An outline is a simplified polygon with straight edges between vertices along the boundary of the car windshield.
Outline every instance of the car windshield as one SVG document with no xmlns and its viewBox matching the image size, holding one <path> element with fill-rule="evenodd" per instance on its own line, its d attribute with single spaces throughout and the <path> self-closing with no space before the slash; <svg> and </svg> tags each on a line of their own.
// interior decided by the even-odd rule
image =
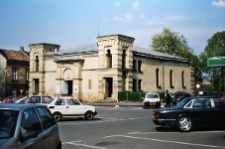
<svg viewBox="0 0 225 149">
<path fill-rule="evenodd" d="M 0 139 L 5 139 L 13 137 L 15 130 L 15 129 L 17 122 L 18 115 L 18 111 L 5 109 L 1 109 L 0 112 Z"/>
<path fill-rule="evenodd" d="M 47 104 L 49 104 L 55 99 L 53 98 L 49 98 L 51 99 L 47 101 Z"/>
<path fill-rule="evenodd" d="M 186 98 L 184 99 L 176 105 L 176 108 L 182 108 L 189 100 L 190 102 L 190 98 Z"/>
<path fill-rule="evenodd" d="M 158 98 L 158 95 L 156 94 L 149 94 L 148 93 L 147 98 Z"/>
</svg>

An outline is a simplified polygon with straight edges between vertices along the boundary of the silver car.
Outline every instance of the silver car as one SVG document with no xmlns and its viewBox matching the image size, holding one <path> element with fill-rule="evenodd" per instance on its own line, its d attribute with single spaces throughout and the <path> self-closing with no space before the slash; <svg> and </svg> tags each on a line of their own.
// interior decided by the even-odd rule
<svg viewBox="0 0 225 149">
<path fill-rule="evenodd" d="M 2 149 L 40 149 L 38 148 L 45 149 L 61 149 L 61 143 L 59 135 L 58 125 L 55 122 L 50 112 L 47 107 L 43 105 L 29 104 L 0 104 L 0 147 Z"/>
</svg>

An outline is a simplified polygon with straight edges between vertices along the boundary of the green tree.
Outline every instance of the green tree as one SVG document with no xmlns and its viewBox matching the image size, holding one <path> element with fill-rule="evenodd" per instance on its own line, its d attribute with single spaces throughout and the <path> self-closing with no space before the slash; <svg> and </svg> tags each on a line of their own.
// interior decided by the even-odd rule
<svg viewBox="0 0 225 149">
<path fill-rule="evenodd" d="M 199 63 L 199 57 L 193 54 L 193 49 L 188 46 L 188 43 L 185 37 L 177 32 L 174 32 L 169 29 L 165 28 L 166 29 L 163 29 L 162 33 L 157 34 L 153 36 L 151 45 L 150 45 L 152 49 L 159 52 L 171 54 L 172 55 L 182 57 L 191 60 L 193 63 L 195 73 L 194 75 L 196 84 L 198 82 L 202 82 L 202 74 Z"/>
<path fill-rule="evenodd" d="M 209 58 L 216 57 L 224 57 L 225 55 L 225 31 L 221 31 L 223 32 L 218 32 L 214 34 L 213 35 L 210 39 L 207 40 L 207 44 L 204 50 L 199 56 L 200 62 L 200 66 L 202 70 L 202 72 L 211 77 L 212 84 L 215 90 L 224 90 L 224 76 L 225 72 L 224 71 L 224 67 L 207 67 L 207 61 Z"/>
</svg>

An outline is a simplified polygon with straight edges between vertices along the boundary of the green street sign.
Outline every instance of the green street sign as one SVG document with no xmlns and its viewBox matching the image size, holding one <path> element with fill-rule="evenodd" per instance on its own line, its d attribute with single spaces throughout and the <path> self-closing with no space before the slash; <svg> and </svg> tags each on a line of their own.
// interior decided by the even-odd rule
<svg viewBox="0 0 225 149">
<path fill-rule="evenodd" d="M 225 66 L 225 57 L 218 57 L 214 58 L 209 58 L 207 62 L 207 66 L 210 67 L 221 67 Z"/>
</svg>

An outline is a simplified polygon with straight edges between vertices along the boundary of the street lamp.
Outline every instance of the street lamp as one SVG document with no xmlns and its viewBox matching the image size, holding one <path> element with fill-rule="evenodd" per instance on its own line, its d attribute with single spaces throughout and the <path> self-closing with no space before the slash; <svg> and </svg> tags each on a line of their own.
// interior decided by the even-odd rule
<svg viewBox="0 0 225 149">
<path fill-rule="evenodd" d="M 199 92 L 200 84 L 196 84 L 196 87 L 198 92 L 198 96 L 199 96 Z"/>
</svg>

